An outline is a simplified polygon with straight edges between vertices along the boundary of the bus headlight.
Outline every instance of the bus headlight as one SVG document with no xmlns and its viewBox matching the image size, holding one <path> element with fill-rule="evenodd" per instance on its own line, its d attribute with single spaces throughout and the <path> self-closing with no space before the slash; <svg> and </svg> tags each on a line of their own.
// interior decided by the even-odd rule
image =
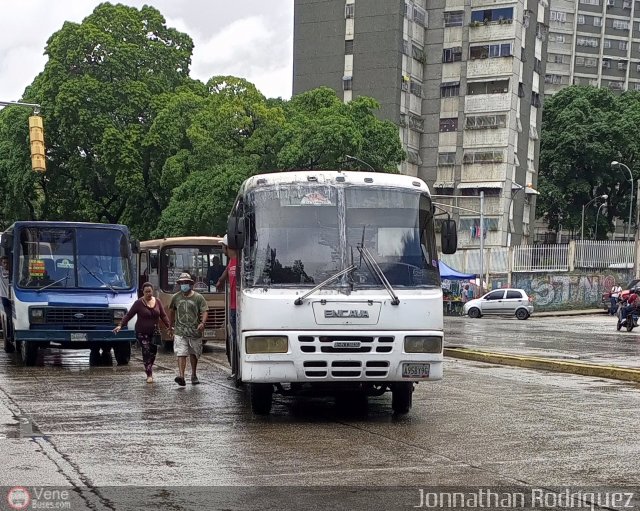
<svg viewBox="0 0 640 511">
<path fill-rule="evenodd" d="M 44 309 L 42 308 L 31 308 L 30 307 L 29 312 L 30 323 L 34 324 L 37 323 L 44 323 Z"/>
<path fill-rule="evenodd" d="M 126 311 L 122 310 L 114 309 L 113 312 L 113 319 L 115 324 L 119 324 L 126 313 Z"/>
<path fill-rule="evenodd" d="M 404 338 L 404 351 L 407 353 L 442 353 L 442 337 L 434 336 L 409 336 Z"/>
<path fill-rule="evenodd" d="M 284 336 L 252 336 L 246 338 L 246 350 L 247 354 L 278 353 L 288 353 L 288 338 Z"/>
</svg>

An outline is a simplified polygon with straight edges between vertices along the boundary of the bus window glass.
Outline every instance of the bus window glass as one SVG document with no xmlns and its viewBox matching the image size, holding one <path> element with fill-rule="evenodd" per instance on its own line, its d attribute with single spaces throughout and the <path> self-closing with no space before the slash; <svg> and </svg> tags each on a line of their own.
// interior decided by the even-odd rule
<svg viewBox="0 0 640 511">
<path fill-rule="evenodd" d="M 161 266 L 161 287 L 164 292 L 174 293 L 179 290 L 176 281 L 181 273 L 186 272 L 190 274 L 194 280 L 194 290 L 201 293 L 217 293 L 215 285 L 225 268 L 225 261 L 220 248 L 209 246 L 199 247 L 172 247 L 163 249 L 161 255 L 163 264 Z"/>
</svg>

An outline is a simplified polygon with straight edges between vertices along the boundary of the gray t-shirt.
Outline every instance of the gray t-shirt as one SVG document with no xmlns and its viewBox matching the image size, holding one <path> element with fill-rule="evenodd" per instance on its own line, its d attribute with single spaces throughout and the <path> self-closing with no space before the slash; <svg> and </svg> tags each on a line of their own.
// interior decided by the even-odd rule
<svg viewBox="0 0 640 511">
<path fill-rule="evenodd" d="M 199 337 L 203 334 L 197 330 L 201 315 L 208 309 L 205 298 L 200 294 L 194 291 L 191 296 L 185 297 L 182 292 L 178 292 L 173 296 L 169 307 L 175 311 L 175 334 L 184 337 Z"/>
</svg>

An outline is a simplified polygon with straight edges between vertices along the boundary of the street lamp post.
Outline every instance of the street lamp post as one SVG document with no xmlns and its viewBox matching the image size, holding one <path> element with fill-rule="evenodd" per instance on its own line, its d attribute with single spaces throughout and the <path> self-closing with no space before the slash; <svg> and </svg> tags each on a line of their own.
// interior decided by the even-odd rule
<svg viewBox="0 0 640 511">
<path fill-rule="evenodd" d="M 598 220 L 600 212 L 600 211 L 606 204 L 604 201 L 598 208 L 596 217 L 595 228 L 595 232 L 594 237 L 597 241 Z"/>
<path fill-rule="evenodd" d="M 582 212 L 581 233 L 581 241 L 585 240 L 584 239 L 584 223 L 585 209 L 592 203 L 598 199 L 602 199 L 604 200 L 608 199 L 608 195 L 604 194 L 603 195 L 597 196 L 590 200 L 587 204 L 582 206 Z"/>
<path fill-rule="evenodd" d="M 611 161 L 611 168 L 618 167 L 624 167 L 629 173 L 629 177 L 631 185 L 631 194 L 629 210 L 629 219 L 627 227 L 627 232 L 625 238 L 627 240 L 629 240 L 630 228 L 632 216 L 632 212 L 634 193 L 633 176 L 631 171 L 628 166 L 620 162 L 616 161 Z"/>
</svg>

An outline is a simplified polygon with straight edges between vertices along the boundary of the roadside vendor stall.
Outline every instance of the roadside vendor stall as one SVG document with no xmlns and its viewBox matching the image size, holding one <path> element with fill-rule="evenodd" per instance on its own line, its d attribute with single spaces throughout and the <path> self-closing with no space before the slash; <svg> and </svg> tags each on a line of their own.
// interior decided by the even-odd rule
<svg viewBox="0 0 640 511">
<path fill-rule="evenodd" d="M 476 278 L 476 274 L 466 274 L 458 271 L 450 267 L 441 261 L 438 262 L 440 274 L 442 281 L 444 315 L 461 315 L 464 302 L 461 297 L 461 286 L 465 283 Z"/>
</svg>

